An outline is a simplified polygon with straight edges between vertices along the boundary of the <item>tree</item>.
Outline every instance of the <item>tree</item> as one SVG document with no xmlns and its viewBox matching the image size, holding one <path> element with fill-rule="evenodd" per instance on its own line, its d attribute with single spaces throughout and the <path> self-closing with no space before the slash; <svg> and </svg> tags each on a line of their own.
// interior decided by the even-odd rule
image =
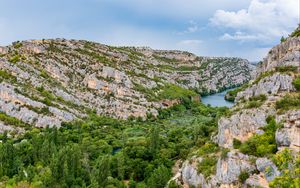
<svg viewBox="0 0 300 188">
<path fill-rule="evenodd" d="M 155 170 L 154 171 L 151 175 L 147 182 L 148 187 L 151 188 L 164 188 L 169 180 L 171 175 L 169 169 L 162 165 Z"/>
<path fill-rule="evenodd" d="M 125 171 L 125 167 L 124 165 L 125 161 L 124 156 L 122 151 L 118 156 L 117 159 L 117 163 L 118 177 L 121 181 L 122 180 L 124 179 Z"/>
<path fill-rule="evenodd" d="M 13 145 L 12 141 L 8 141 L 2 145 L 2 148 L 0 144 L 0 177 L 5 176 L 12 177 L 16 174 L 18 173 L 19 168 L 21 165 L 21 163 L 18 157 L 15 149 Z"/>
<path fill-rule="evenodd" d="M 282 36 L 280 40 L 281 42 L 282 43 L 286 41 L 286 39 Z"/>
<path fill-rule="evenodd" d="M 155 124 L 151 131 L 150 138 L 150 152 L 154 158 L 156 155 L 156 153 L 159 148 L 159 127 L 156 125 Z"/>
<path fill-rule="evenodd" d="M 106 155 L 105 156 L 101 156 L 97 159 L 96 164 L 96 165 L 93 170 L 92 178 L 93 184 L 98 186 L 99 187 L 105 187 L 106 183 L 107 185 L 108 178 L 110 174 L 110 156 Z"/>
</svg>

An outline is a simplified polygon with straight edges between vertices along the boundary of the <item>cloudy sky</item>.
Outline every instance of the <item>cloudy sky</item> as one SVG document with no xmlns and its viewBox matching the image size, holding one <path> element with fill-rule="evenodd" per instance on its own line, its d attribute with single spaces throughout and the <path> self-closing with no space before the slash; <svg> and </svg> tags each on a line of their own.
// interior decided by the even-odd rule
<svg viewBox="0 0 300 188">
<path fill-rule="evenodd" d="M 174 49 L 190 51 L 198 55 L 213 56 L 236 56 L 246 58 L 252 61 L 257 61 L 264 57 L 268 50 L 273 46 L 279 43 L 281 36 L 286 36 L 295 29 L 299 21 L 299 0 L 42 0 L 0 0 L 0 45 L 7 45 L 14 41 L 20 40 L 50 38 L 85 39 L 111 45 L 126 46 L 149 46 L 156 49 Z"/>
</svg>

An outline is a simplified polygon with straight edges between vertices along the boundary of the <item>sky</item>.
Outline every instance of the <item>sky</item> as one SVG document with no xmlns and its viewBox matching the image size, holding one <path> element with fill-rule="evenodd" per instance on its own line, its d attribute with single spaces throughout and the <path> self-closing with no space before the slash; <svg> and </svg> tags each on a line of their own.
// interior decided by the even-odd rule
<svg viewBox="0 0 300 188">
<path fill-rule="evenodd" d="M 300 18 L 300 0 L 0 0 L 0 45 L 4 46 L 16 41 L 32 39 L 55 38 L 78 39 L 89 40 L 115 46 L 148 46 L 155 49 L 182 50 L 188 51 L 201 56 L 217 56 L 240 57 L 253 61 L 260 61 L 267 53 L 270 48 L 280 42 L 281 36 L 288 36 L 297 26 Z"/>
</svg>

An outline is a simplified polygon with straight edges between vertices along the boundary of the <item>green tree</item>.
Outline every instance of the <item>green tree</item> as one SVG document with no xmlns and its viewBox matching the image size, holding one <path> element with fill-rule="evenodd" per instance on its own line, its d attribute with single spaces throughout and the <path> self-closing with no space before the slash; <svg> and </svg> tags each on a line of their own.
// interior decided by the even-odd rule
<svg viewBox="0 0 300 188">
<path fill-rule="evenodd" d="M 148 187 L 151 188 L 164 188 L 169 180 L 171 176 L 169 169 L 162 165 L 163 166 L 160 166 L 155 170 L 154 171 L 151 175 L 147 182 Z"/>
<path fill-rule="evenodd" d="M 151 131 L 150 138 L 150 153 L 151 153 L 153 157 L 155 157 L 158 149 L 159 149 L 159 129 L 158 125 L 154 125 L 154 126 Z"/>
<path fill-rule="evenodd" d="M 110 156 L 106 155 L 105 156 L 101 156 L 97 159 L 96 164 L 93 170 L 92 177 L 93 184 L 98 186 L 101 187 L 105 187 L 106 183 L 107 185 L 108 178 L 110 174 Z"/>
</svg>

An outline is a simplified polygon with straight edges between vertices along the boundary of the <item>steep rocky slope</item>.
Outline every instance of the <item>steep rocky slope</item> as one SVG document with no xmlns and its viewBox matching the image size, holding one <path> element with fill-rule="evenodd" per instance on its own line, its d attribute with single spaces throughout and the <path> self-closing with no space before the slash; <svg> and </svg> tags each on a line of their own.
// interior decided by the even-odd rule
<svg viewBox="0 0 300 188">
<path fill-rule="evenodd" d="M 182 167 L 178 170 L 172 180 L 185 187 L 283 187 L 284 184 L 289 187 L 296 187 L 300 185 L 300 178 L 299 173 L 300 167 L 299 163 L 300 153 L 300 81 L 299 77 L 300 65 L 300 36 L 293 35 L 277 46 L 270 50 L 269 54 L 258 67 L 256 78 L 247 85 L 238 90 L 239 91 L 235 99 L 237 104 L 231 109 L 229 115 L 220 119 L 218 123 L 218 131 L 212 139 L 219 149 L 205 154 L 195 151 L 192 158 L 182 163 Z M 202 162 L 205 158 L 215 161 L 209 166 Z M 204 167 L 209 168 L 211 173 L 207 174 Z"/>
<path fill-rule="evenodd" d="M 58 126 L 64 121 L 69 121 L 86 116 L 91 111 L 101 114 L 125 119 L 131 116 L 144 118 L 148 115 L 156 115 L 159 108 L 167 107 L 178 102 L 179 97 L 186 96 L 196 96 L 197 94 L 189 89 L 196 91 L 201 94 L 205 94 L 240 85 L 248 81 L 251 76 L 252 69 L 247 60 L 236 58 L 221 58 L 199 57 L 187 52 L 173 51 L 161 51 L 148 48 L 118 47 L 113 47 L 86 41 L 56 39 L 54 40 L 37 40 L 17 42 L 10 46 L 0 48 L 0 94 L 1 130 L 11 129 L 8 124 L 34 125 L 39 127 L 52 126 Z M 195 97 L 194 100 L 199 100 Z"/>
</svg>

